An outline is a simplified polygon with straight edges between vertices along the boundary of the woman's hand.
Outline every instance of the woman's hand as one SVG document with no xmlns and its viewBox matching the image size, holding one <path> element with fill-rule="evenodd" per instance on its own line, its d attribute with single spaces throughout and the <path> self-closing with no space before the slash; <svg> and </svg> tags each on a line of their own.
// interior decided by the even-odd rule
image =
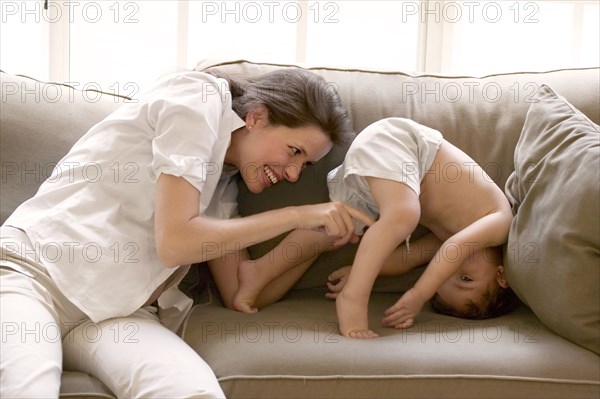
<svg viewBox="0 0 600 399">
<path fill-rule="evenodd" d="M 331 299 L 336 299 L 338 295 L 342 290 L 346 284 L 347 278 L 350 273 L 351 269 L 351 265 L 348 265 L 337 270 L 330 274 L 328 278 L 327 286 L 330 292 L 326 293 L 324 297 Z"/>
<path fill-rule="evenodd" d="M 330 202 L 313 205 L 307 205 L 295 207 L 300 213 L 298 217 L 299 221 L 298 228 L 324 231 L 328 236 L 336 238 L 333 244 L 336 247 L 340 247 L 349 242 L 358 242 L 358 236 L 354 234 L 355 226 L 353 219 L 360 221 L 367 226 L 371 226 L 375 221 L 371 217 L 360 211 L 342 202 Z"/>
</svg>

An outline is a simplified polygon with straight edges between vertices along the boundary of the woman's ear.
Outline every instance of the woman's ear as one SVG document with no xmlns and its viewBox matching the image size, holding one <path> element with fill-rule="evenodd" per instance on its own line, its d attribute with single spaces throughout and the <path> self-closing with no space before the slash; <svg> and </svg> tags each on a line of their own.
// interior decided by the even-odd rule
<svg viewBox="0 0 600 399">
<path fill-rule="evenodd" d="M 268 113 L 268 109 L 264 104 L 260 104 L 255 106 L 247 113 L 245 123 L 246 121 L 246 127 L 250 129 L 254 127 L 266 127 L 269 123 Z"/>
<path fill-rule="evenodd" d="M 506 276 L 505 269 L 503 265 L 499 265 L 498 267 L 497 265 L 497 271 L 496 280 L 499 286 L 505 289 L 509 287 L 508 280 L 507 282 Z"/>
</svg>

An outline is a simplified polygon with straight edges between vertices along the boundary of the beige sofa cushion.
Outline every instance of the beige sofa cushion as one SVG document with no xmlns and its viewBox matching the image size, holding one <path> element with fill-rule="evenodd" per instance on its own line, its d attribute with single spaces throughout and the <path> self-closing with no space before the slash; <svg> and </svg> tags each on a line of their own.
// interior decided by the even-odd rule
<svg viewBox="0 0 600 399">
<path fill-rule="evenodd" d="M 51 173 L 55 165 L 69 150 L 74 143 L 93 125 L 98 122 L 123 102 L 124 98 L 107 93 L 77 90 L 67 85 L 42 82 L 29 78 L 0 72 L 0 93 L 2 110 L 0 114 L 0 156 L 2 160 L 2 200 L 0 204 L 0 224 L 4 222 L 17 206 L 35 194 L 39 186 Z"/>
<path fill-rule="evenodd" d="M 600 354 L 600 128 L 547 86 L 542 86 L 528 113 L 523 130 L 515 151 L 515 171 L 507 181 L 506 192 L 516 213 L 511 226 L 505 261 L 509 283 L 518 295 L 545 324 L 561 335 L 595 352 Z"/>
<path fill-rule="evenodd" d="M 591 398 L 600 395 L 598 356 L 556 335 L 542 324 L 525 305 L 510 314 L 493 320 L 465 320 L 434 313 L 429 305 L 425 306 L 415 325 L 406 331 L 382 327 L 381 320 L 384 310 L 398 300 L 398 294 L 375 293 L 371 296 L 369 311 L 370 326 L 382 337 L 371 340 L 356 340 L 343 337 L 338 334 L 335 302 L 324 298 L 322 288 L 292 291 L 285 299 L 254 314 L 244 314 L 213 305 L 195 306 L 185 327 L 183 339 L 210 364 L 228 398 L 379 398 Z"/>
</svg>

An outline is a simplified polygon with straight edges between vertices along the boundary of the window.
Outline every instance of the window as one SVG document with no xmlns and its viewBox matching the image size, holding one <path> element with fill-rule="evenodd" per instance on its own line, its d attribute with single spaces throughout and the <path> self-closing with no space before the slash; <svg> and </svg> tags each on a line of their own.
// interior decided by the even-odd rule
<svg viewBox="0 0 600 399">
<path fill-rule="evenodd" d="M 42 6 L 41 2 L 18 2 L 0 1 L 0 69 L 8 72 L 28 75 L 43 80 L 50 80 L 49 49 L 48 40 L 50 24 L 43 21 L 41 12 Z"/>
<path fill-rule="evenodd" d="M 569 67 L 587 67 L 600 65 L 600 4 L 599 0 L 547 1 L 505 0 L 490 1 L 406 0 L 353 0 L 321 1 L 263 0 L 258 1 L 143 0 L 49 1 L 47 10 L 43 1 L 21 1 L 0 0 L 0 68 L 7 72 L 29 75 L 42 80 L 69 81 L 82 88 L 95 88 L 127 95 L 135 95 L 162 74 L 179 69 L 189 69 L 202 59 L 244 59 L 274 63 L 319 65 L 466 75 L 478 75 L 515 71 L 538 71 Z"/>
<path fill-rule="evenodd" d="M 368 1 L 323 2 L 311 1 L 309 8 L 306 44 L 307 52 L 306 61 L 313 64 L 322 64 L 361 68 L 407 70 L 413 71 L 417 69 L 419 34 L 419 21 L 415 19 L 402 21 L 404 2 L 396 1 Z"/>
<path fill-rule="evenodd" d="M 106 91 L 135 97 L 139 87 L 146 87 L 160 75 L 177 69 L 177 20 L 178 6 L 177 1 L 162 0 L 154 1 L 78 1 L 82 4 L 75 9 L 74 22 L 70 23 L 69 46 L 69 80 L 83 84 L 96 85 Z"/>
<path fill-rule="evenodd" d="M 515 71 L 539 71 L 571 67 L 599 66 L 600 30 L 600 3 L 581 1 L 547 1 L 543 2 L 527 1 L 485 1 L 473 6 L 470 15 L 465 8 L 462 23 L 449 24 L 450 31 L 449 48 L 452 50 L 444 54 L 441 70 L 448 73 L 486 74 L 492 72 Z"/>
</svg>

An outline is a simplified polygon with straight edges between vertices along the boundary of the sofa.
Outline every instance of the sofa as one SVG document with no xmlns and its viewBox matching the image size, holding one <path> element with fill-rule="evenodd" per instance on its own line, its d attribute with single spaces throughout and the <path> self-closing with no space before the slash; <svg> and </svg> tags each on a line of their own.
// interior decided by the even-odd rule
<svg viewBox="0 0 600 399">
<path fill-rule="evenodd" d="M 506 193 L 516 213 L 504 255 L 508 281 L 523 302 L 512 313 L 489 320 L 465 320 L 435 313 L 427 304 L 411 329 L 399 330 L 381 327 L 382 312 L 416 281 L 423 267 L 401 277 L 378 277 L 369 305 L 370 324 L 381 337 L 371 340 L 356 340 L 339 336 L 334 302 L 325 298 L 327 274 L 351 262 L 357 246 L 349 244 L 338 250 L 322 254 L 284 298 L 254 314 L 243 314 L 224 307 L 205 264 L 194 265 L 179 287 L 194 299 L 194 305 L 182 329 L 182 337 L 213 369 L 228 398 L 600 398 L 600 190 L 600 134 L 600 68 L 558 70 L 541 73 L 516 72 L 479 77 L 426 75 L 400 72 L 311 67 L 303 65 L 324 77 L 340 93 L 357 133 L 376 120 L 391 116 L 406 117 L 441 131 L 446 139 L 467 152 Z M 1 221 L 34 192 L 73 143 L 96 122 L 129 99 L 105 93 L 79 91 L 64 84 L 44 82 L 3 72 L 1 78 L 0 150 L 2 167 Z M 281 183 L 258 195 L 239 186 L 239 210 L 244 216 L 276 207 L 327 201 L 326 174 L 342 161 L 346 147 L 339 146 L 318 163 L 307 168 L 296 184 Z M 64 370 L 61 397 L 115 397 L 98 379 L 75 370 Z M 233 76 L 261 73 L 288 65 L 206 60 L 196 68 L 215 67 Z M 284 236 L 250 247 L 251 258 L 263 256 Z M 293 242 L 286 250 L 290 257 L 299 256 Z M 426 233 L 418 228 L 414 235 Z"/>
</svg>

